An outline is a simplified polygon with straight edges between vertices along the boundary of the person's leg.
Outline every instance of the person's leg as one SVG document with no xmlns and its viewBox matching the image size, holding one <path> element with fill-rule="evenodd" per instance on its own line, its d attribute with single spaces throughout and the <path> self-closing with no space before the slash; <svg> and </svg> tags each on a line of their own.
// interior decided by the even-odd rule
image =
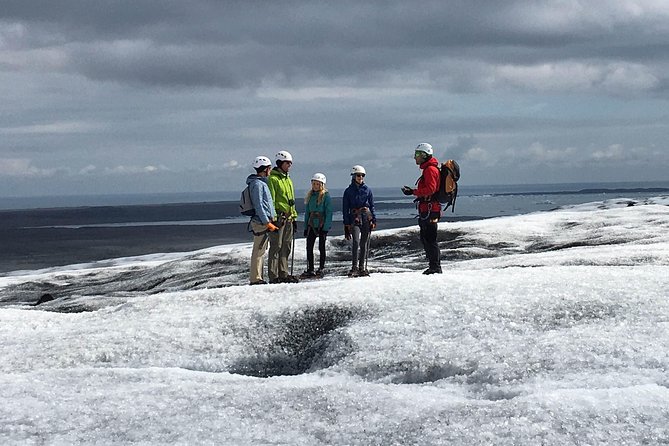
<svg viewBox="0 0 669 446">
<path fill-rule="evenodd" d="M 286 225 L 285 224 L 276 231 L 272 232 L 268 232 L 269 242 L 268 275 L 270 282 L 276 282 L 279 278 L 279 256 L 281 251 L 282 233 Z"/>
<path fill-rule="evenodd" d="M 440 259 L 440 251 L 437 240 L 438 230 L 438 222 L 430 222 L 428 219 L 420 222 L 421 241 L 423 244 L 429 265 L 428 269 L 434 272 L 441 272 Z"/>
<path fill-rule="evenodd" d="M 437 240 L 438 232 L 438 226 L 437 222 L 430 222 L 427 229 L 426 236 L 426 241 L 428 242 L 429 252 L 429 261 L 432 268 L 436 270 L 440 269 L 440 251 Z"/>
<path fill-rule="evenodd" d="M 286 221 L 282 229 L 281 240 L 281 246 L 279 256 L 279 277 L 282 278 L 288 277 L 290 275 L 289 264 L 289 260 L 291 252 L 292 247 L 293 233 L 293 223 L 289 221 Z"/>
<path fill-rule="evenodd" d="M 426 257 L 429 260 L 428 246 L 427 245 L 428 243 L 426 239 L 426 221 L 419 217 L 418 224 L 419 222 L 419 237 L 421 244 L 423 247 Z"/>
<path fill-rule="evenodd" d="M 267 250 L 269 240 L 266 232 L 260 235 L 254 235 L 252 253 L 250 265 L 250 283 L 257 283 L 263 281 L 263 263 L 264 255 Z M 265 227 L 263 225 L 252 222 L 252 230 L 257 234 L 265 231 Z"/>
<path fill-rule="evenodd" d="M 370 233 L 369 225 L 364 225 L 361 229 L 360 250 L 358 261 L 358 267 L 360 271 L 366 270 L 366 261 L 367 257 L 368 241 Z"/>
<path fill-rule="evenodd" d="M 360 240 L 361 230 L 359 226 L 353 224 L 352 229 L 352 270 L 358 270 L 358 256 Z"/>
<path fill-rule="evenodd" d="M 314 269 L 314 254 L 313 250 L 315 245 L 316 235 L 313 229 L 309 228 L 307 235 L 307 244 L 306 242 L 307 250 L 307 271 L 312 272 Z"/>
<path fill-rule="evenodd" d="M 319 268 L 321 271 L 324 269 L 326 258 L 326 244 L 327 234 L 322 232 L 319 236 Z"/>
</svg>

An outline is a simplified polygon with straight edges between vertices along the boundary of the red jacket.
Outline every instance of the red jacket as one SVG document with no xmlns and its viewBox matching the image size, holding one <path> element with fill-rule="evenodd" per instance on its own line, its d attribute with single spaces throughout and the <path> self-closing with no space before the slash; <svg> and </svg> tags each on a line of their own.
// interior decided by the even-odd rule
<svg viewBox="0 0 669 446">
<path fill-rule="evenodd" d="M 420 169 L 422 170 L 422 174 L 417 183 L 417 185 L 412 194 L 419 198 L 418 209 L 419 213 L 423 214 L 429 212 L 441 212 L 441 205 L 437 200 L 432 198 L 432 195 L 436 193 L 439 188 L 440 172 L 439 168 L 440 164 L 436 157 L 432 157 L 420 165 Z"/>
</svg>

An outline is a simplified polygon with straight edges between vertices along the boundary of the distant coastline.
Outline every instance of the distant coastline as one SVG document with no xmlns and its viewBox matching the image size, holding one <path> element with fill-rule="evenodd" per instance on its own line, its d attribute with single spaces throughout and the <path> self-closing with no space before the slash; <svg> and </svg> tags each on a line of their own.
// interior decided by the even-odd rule
<svg viewBox="0 0 669 446">
<path fill-rule="evenodd" d="M 655 187 L 653 188 L 595 188 L 589 189 L 554 191 L 532 192 L 523 192 L 522 195 L 534 196 L 539 195 L 575 195 L 598 194 L 612 194 L 631 193 L 635 194 L 640 193 L 652 194 L 659 193 L 669 193 L 669 187 Z M 509 192 L 507 193 L 498 193 L 492 195 L 499 196 L 506 196 L 519 195 L 515 192 Z"/>
</svg>

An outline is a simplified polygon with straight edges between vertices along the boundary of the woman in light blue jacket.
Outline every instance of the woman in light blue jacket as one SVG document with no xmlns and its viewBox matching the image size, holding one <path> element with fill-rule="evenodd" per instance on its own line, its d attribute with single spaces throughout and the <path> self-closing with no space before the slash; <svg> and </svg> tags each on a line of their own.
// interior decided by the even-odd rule
<svg viewBox="0 0 669 446">
<path fill-rule="evenodd" d="M 326 178 L 324 174 L 320 173 L 316 173 L 312 176 L 311 183 L 311 189 L 308 193 L 305 199 L 304 234 L 307 240 L 307 261 L 308 265 L 307 270 L 301 276 L 301 278 L 319 278 L 323 276 L 324 269 L 326 258 L 326 249 L 325 249 L 327 234 L 330 229 L 332 222 L 332 208 L 330 195 L 325 186 L 326 182 Z M 319 249 L 320 257 L 318 270 L 314 271 L 314 255 L 313 250 L 316 238 L 319 238 Z"/>
</svg>

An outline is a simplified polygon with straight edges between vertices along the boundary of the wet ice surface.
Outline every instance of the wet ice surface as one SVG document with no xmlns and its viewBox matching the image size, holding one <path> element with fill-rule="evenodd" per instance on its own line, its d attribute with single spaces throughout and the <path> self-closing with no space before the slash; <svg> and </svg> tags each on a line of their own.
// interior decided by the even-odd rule
<svg viewBox="0 0 669 446">
<path fill-rule="evenodd" d="M 330 275 L 325 279 L 292 285 L 244 286 L 250 249 L 248 244 L 224 246 L 192 253 L 149 256 L 0 277 L 0 444 L 142 443 L 147 444 L 416 444 L 659 444 L 669 442 L 669 197 L 643 201 L 617 200 L 534 214 L 439 226 L 445 273 L 440 276 L 423 276 L 418 270 L 425 265 L 415 228 L 375 233 L 369 278 L 349 279 L 342 275 L 348 267 L 347 247 L 340 237 L 331 239 Z M 296 268 L 305 266 L 302 240 L 297 245 Z M 45 292 L 55 300 L 32 306 Z"/>
</svg>

